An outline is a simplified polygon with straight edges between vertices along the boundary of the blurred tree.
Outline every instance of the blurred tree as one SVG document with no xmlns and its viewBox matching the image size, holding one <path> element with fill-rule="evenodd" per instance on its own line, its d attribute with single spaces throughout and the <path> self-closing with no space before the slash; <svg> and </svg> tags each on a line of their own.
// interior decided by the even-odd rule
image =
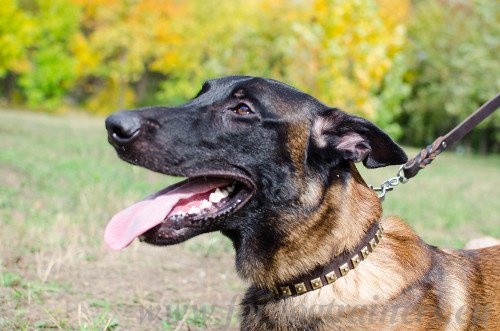
<svg viewBox="0 0 500 331">
<path fill-rule="evenodd" d="M 391 64 L 375 94 L 376 114 L 374 120 L 394 139 L 399 139 L 403 134 L 403 129 L 397 120 L 402 111 L 401 102 L 410 94 L 410 86 L 404 82 L 403 77 L 407 69 L 404 55 L 401 51 L 407 45 L 406 28 L 410 15 L 410 3 L 404 1 L 382 0 L 377 0 L 379 7 L 379 12 L 386 28 L 390 31 L 396 32 L 399 37 L 393 39 L 394 43 L 389 46 L 389 53 L 392 58 Z"/>
<path fill-rule="evenodd" d="M 31 107 L 42 107 L 48 110 L 55 110 L 67 92 L 71 89 L 76 78 L 76 63 L 68 46 L 74 37 L 79 28 L 79 7 L 72 3 L 64 0 L 37 0 L 25 4 L 24 9 L 31 14 L 33 24 L 37 29 L 30 29 L 32 39 L 36 41 L 28 50 L 29 61 L 28 68 L 22 72 L 18 82 Z"/>
<path fill-rule="evenodd" d="M 293 47 L 287 68 L 287 75 L 290 81 L 297 82 L 298 87 L 317 95 L 330 104 L 342 107 L 347 110 L 374 119 L 377 103 L 375 93 L 380 87 L 385 74 L 389 69 L 393 59 L 404 43 L 405 33 L 402 23 L 407 16 L 409 8 L 408 1 L 396 1 L 317 0 L 309 10 L 301 13 L 302 21 L 293 23 L 294 36 Z M 384 20 L 385 16 L 392 19 Z M 387 13 L 392 12 L 393 17 Z"/>
<path fill-rule="evenodd" d="M 27 3 L 25 11 L 35 18 L 36 30 L 33 37 L 36 41 L 28 53 L 30 68 L 24 71 L 19 83 L 31 106 L 45 105 L 56 106 L 72 86 L 71 96 L 93 111 L 105 113 L 115 109 L 150 103 L 177 103 L 192 97 L 204 79 L 231 74 L 241 74 L 265 76 L 286 81 L 313 94 L 325 102 L 354 112 L 373 117 L 377 105 L 374 96 L 402 43 L 405 31 L 400 28 L 408 10 L 408 0 L 395 1 L 383 0 L 317 0 L 310 2 L 287 0 L 268 1 L 264 0 L 244 1 L 193 0 L 185 2 L 174 0 L 38 0 Z"/>
<path fill-rule="evenodd" d="M 176 29 L 176 16 L 185 17 L 182 12 L 183 4 L 179 1 L 144 0 L 140 1 L 94 0 L 75 0 L 83 6 L 84 10 L 83 29 L 79 34 L 73 47 L 77 58 L 81 81 L 84 91 L 92 95 L 87 101 L 87 107 L 96 112 L 105 113 L 118 108 L 131 107 L 137 100 L 137 92 L 139 98 L 143 98 L 153 62 L 160 57 L 168 58 L 167 68 L 176 67 L 179 51 L 175 46 L 180 36 Z"/>
<path fill-rule="evenodd" d="M 379 89 L 384 76 L 390 67 L 393 58 L 401 49 L 405 36 L 402 26 L 409 9 L 409 1 L 381 1 L 337 0 L 305 2 L 287 0 L 239 2 L 222 2 L 211 0 L 196 0 L 190 2 L 190 14 L 194 18 L 184 25 L 184 34 L 189 37 L 180 40 L 176 46 L 182 48 L 184 61 L 175 68 L 168 65 L 168 61 L 156 62 L 156 66 L 171 78 L 163 83 L 159 100 L 165 102 L 174 100 L 178 102 L 193 95 L 200 86 L 201 81 L 210 77 L 232 74 L 241 74 L 267 76 L 281 80 L 311 93 L 325 102 L 365 116 L 374 117 L 376 106 L 375 92 Z M 391 18 L 384 22 L 384 15 Z"/>
<path fill-rule="evenodd" d="M 296 2 L 279 0 L 271 2 L 267 1 L 247 1 L 223 2 L 211 0 L 195 0 L 189 2 L 189 11 L 191 19 L 181 23 L 182 29 L 181 35 L 190 37 L 180 39 L 175 46 L 181 49 L 180 61 L 176 67 L 169 66 L 165 61 L 156 61 L 155 67 L 166 74 L 171 78 L 162 84 L 162 89 L 158 96 L 159 101 L 166 102 L 181 102 L 193 96 L 200 87 L 203 80 L 220 76 L 237 74 L 266 76 L 283 80 L 286 69 L 283 59 L 288 52 L 287 45 L 287 38 L 290 34 L 293 17 L 299 17 L 300 9 L 305 6 Z"/>
<path fill-rule="evenodd" d="M 34 23 L 30 16 L 21 10 L 17 0 L 4 0 L 0 8 L 0 79 L 2 79 L 1 90 L 6 97 L 9 94 L 14 86 L 18 74 L 27 70 L 29 65 L 28 52 L 28 48 L 33 42 Z"/>
<path fill-rule="evenodd" d="M 500 32 L 500 6 L 497 1 L 481 0 L 468 1 L 434 0 L 426 0 L 417 2 L 414 16 L 408 28 L 410 42 L 404 53 L 407 70 L 404 76 L 405 83 L 411 87 L 411 95 L 403 100 L 402 111 L 397 118 L 401 127 L 405 128 L 403 138 L 405 143 L 422 146 L 431 143 L 436 137 L 445 133 L 465 118 L 480 105 L 500 91 L 500 68 L 499 64 L 500 42 L 499 38 Z M 484 153 L 488 150 L 500 152 L 500 114 L 497 112 L 466 137 L 462 144 L 466 149 L 477 148 Z"/>
<path fill-rule="evenodd" d="M 193 96 L 206 79 L 232 74 L 258 75 L 278 79 L 310 93 L 326 103 L 371 118 L 396 138 L 402 137 L 406 143 L 422 145 L 444 132 L 499 90 L 500 84 L 497 54 L 499 50 L 498 2 L 485 0 L 414 0 L 414 10 L 410 11 L 411 0 L 274 0 L 230 1 L 202 0 L 4 0 L 0 9 L 0 78 L 2 93 L 12 100 L 21 95 L 31 107 L 53 110 L 70 101 L 94 112 L 105 113 L 118 109 L 158 103 L 173 104 L 182 102 Z M 498 114 L 470 136 L 469 145 L 485 149 L 499 150 Z"/>
</svg>

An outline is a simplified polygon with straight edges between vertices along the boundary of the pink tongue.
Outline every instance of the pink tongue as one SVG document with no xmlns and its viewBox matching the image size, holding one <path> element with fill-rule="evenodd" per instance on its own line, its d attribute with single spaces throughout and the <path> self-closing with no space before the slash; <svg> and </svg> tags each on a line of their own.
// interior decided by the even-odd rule
<svg viewBox="0 0 500 331">
<path fill-rule="evenodd" d="M 231 180 L 221 179 L 212 179 L 208 182 L 200 178 L 184 184 L 170 191 L 168 187 L 150 196 L 144 200 L 140 201 L 116 214 L 107 225 L 104 236 L 104 240 L 109 247 L 115 250 L 120 250 L 126 247 L 137 237 L 144 233 L 148 230 L 163 222 L 170 212 L 179 201 L 179 200 L 186 199 L 198 194 L 207 192 L 216 188 L 231 184 Z"/>
</svg>

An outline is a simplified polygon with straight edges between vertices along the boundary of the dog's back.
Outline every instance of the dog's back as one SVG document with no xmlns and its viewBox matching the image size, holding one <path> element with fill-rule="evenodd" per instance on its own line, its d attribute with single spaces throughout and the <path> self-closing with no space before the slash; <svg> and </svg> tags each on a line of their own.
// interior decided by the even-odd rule
<svg viewBox="0 0 500 331">
<path fill-rule="evenodd" d="M 500 330 L 500 321 L 498 317 L 500 314 L 500 292 L 498 289 L 500 282 L 500 245 L 478 249 L 461 251 L 460 253 L 467 255 L 470 261 L 475 267 L 475 275 L 470 277 L 475 277 L 475 281 L 471 283 L 470 293 L 473 301 L 479 311 L 472 318 L 478 318 L 478 324 L 488 330 Z"/>
</svg>

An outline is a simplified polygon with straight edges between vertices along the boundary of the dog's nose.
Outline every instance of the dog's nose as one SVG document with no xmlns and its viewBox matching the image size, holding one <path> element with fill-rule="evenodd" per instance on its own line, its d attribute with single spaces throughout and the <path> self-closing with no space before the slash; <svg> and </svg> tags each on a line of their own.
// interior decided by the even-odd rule
<svg viewBox="0 0 500 331">
<path fill-rule="evenodd" d="M 107 118 L 105 122 L 105 126 L 108 132 L 110 139 L 120 145 L 128 144 L 132 142 L 140 136 L 141 132 L 141 127 L 142 123 L 141 118 L 136 112 L 130 111 L 120 111 L 112 114 Z"/>
</svg>

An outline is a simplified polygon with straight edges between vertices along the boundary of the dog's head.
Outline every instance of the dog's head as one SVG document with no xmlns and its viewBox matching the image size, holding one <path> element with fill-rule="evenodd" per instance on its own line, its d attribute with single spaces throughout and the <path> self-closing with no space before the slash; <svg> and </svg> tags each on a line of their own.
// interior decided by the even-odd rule
<svg viewBox="0 0 500 331">
<path fill-rule="evenodd" d="M 352 162 L 361 162 L 369 168 L 405 163 L 406 155 L 388 136 L 369 121 L 326 106 L 312 97 L 285 84 L 269 79 L 240 76 L 231 76 L 206 82 L 199 93 L 190 101 L 178 107 L 154 107 L 114 113 L 106 121 L 110 142 L 123 160 L 164 174 L 187 177 L 187 180 L 165 189 L 119 213 L 109 224 L 106 233 L 106 242 L 117 250 L 128 245 L 134 238 L 141 236 L 146 242 L 158 245 L 174 244 L 205 232 L 220 230 L 231 238 L 238 249 L 244 239 L 256 236 L 271 243 L 277 239 L 276 231 L 282 231 L 286 225 L 280 225 L 279 214 L 300 214 L 305 215 L 316 208 L 324 197 L 322 193 L 333 181 L 345 182 L 350 178 Z"/>
</svg>

